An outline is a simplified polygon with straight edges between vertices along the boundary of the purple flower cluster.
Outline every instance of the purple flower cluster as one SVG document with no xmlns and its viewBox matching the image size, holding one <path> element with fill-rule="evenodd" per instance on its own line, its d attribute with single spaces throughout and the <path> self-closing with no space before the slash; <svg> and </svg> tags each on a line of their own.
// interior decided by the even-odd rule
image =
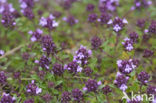
<svg viewBox="0 0 156 103">
<path fill-rule="evenodd" d="M 150 25 L 148 30 L 150 34 L 151 33 L 156 34 L 156 21 L 152 21 Z"/>
<path fill-rule="evenodd" d="M 42 68 L 49 69 L 50 59 L 45 56 L 42 56 L 39 61 L 39 64 Z"/>
<path fill-rule="evenodd" d="M 91 50 L 87 50 L 86 47 L 85 47 L 81 45 L 78 51 L 75 52 L 76 54 L 74 57 L 73 61 L 77 62 L 77 63 L 82 65 L 83 66 L 88 63 L 88 60 L 91 56 L 92 52 Z"/>
<path fill-rule="evenodd" d="M 15 10 L 12 5 L 13 4 L 10 4 L 6 1 L 8 0 L 1 0 L 0 3 L 0 14 L 2 14 L 4 12 L 8 12 L 13 13 Z"/>
<path fill-rule="evenodd" d="M 73 6 L 71 5 L 77 0 L 64 0 L 62 5 L 64 9 L 69 9 Z"/>
<path fill-rule="evenodd" d="M 84 89 L 85 87 L 87 91 L 90 92 L 96 92 L 98 88 L 98 86 L 99 86 L 97 81 L 96 80 L 88 79 L 88 81 L 86 83 Z"/>
<path fill-rule="evenodd" d="M 108 25 L 112 24 L 113 25 L 113 29 L 115 32 L 119 32 L 120 31 L 124 28 L 125 24 L 128 24 L 128 22 L 125 18 L 123 19 L 122 19 L 118 17 L 116 17 L 113 21 L 110 19 L 107 24 L 110 24 Z"/>
<path fill-rule="evenodd" d="M 47 93 L 43 96 L 43 100 L 47 101 L 45 102 L 50 102 L 52 98 L 53 97 L 49 94 Z"/>
<path fill-rule="evenodd" d="M 43 31 L 40 29 L 36 29 L 36 31 L 35 32 L 31 31 L 29 31 L 29 34 L 32 35 L 31 40 L 32 42 L 39 41 L 41 38 L 42 33 L 43 35 Z"/>
<path fill-rule="evenodd" d="M 92 23 L 95 22 L 96 22 L 98 16 L 96 15 L 98 14 L 92 13 L 90 15 L 89 13 L 88 20 L 88 21 Z"/>
<path fill-rule="evenodd" d="M 102 24 L 106 24 L 110 21 L 111 17 L 112 16 L 108 13 L 106 12 L 102 12 L 104 13 L 101 13 L 101 15 L 99 19 L 98 18 L 98 22 L 100 22 Z"/>
<path fill-rule="evenodd" d="M 147 58 L 153 56 L 154 52 L 148 49 L 145 49 L 143 55 L 143 57 Z"/>
<path fill-rule="evenodd" d="M 135 48 L 133 47 L 134 43 L 137 43 L 138 41 L 139 36 L 138 35 L 136 32 L 131 32 L 129 35 L 129 39 L 127 36 L 124 40 L 124 42 L 122 42 L 122 44 L 124 47 L 126 51 L 131 51 Z"/>
<path fill-rule="evenodd" d="M 47 54 L 48 55 L 56 53 L 56 46 L 52 39 L 50 35 L 46 35 L 42 37 L 42 44 L 43 52 L 44 50 Z"/>
<path fill-rule="evenodd" d="M 12 97 L 8 94 L 6 94 L 4 93 L 0 101 L 0 103 L 15 103 L 15 99 L 16 101 L 15 97 Z"/>
<path fill-rule="evenodd" d="M 137 99 L 133 100 L 128 100 L 127 103 L 141 103 L 141 101 Z"/>
<path fill-rule="evenodd" d="M 115 11 L 117 6 L 119 5 L 119 0 L 99 0 L 99 8 L 101 12 L 105 12 L 107 10 L 111 11 Z"/>
<path fill-rule="evenodd" d="M 121 89 L 119 90 L 125 91 L 128 87 L 127 88 L 127 83 L 129 79 L 130 78 L 118 72 L 117 73 L 115 81 L 114 79 L 114 84 L 119 88 Z"/>
<path fill-rule="evenodd" d="M 43 27 L 50 29 L 48 30 L 50 31 L 56 28 L 59 24 L 59 23 L 55 21 L 55 16 L 54 18 L 53 14 L 50 14 L 49 17 L 45 18 L 46 17 L 41 17 L 39 24 L 40 25 Z"/>
<path fill-rule="evenodd" d="M 16 25 L 15 19 L 12 13 L 5 11 L 7 12 L 3 12 L 2 14 L 2 18 L 1 22 L 4 26 L 5 27 L 12 27 Z"/>
<path fill-rule="evenodd" d="M 127 74 L 131 73 L 135 68 L 136 70 L 137 64 L 136 66 L 135 60 L 131 59 L 127 60 L 118 60 L 117 63 L 119 71 L 123 74 Z"/>
<path fill-rule="evenodd" d="M 130 40 L 134 43 L 137 43 L 138 41 L 139 35 L 135 32 L 131 32 L 129 35 Z"/>
<path fill-rule="evenodd" d="M 152 1 L 150 0 L 134 0 L 134 4 L 135 4 L 132 8 L 132 10 L 137 9 L 145 8 L 152 4 Z"/>
<path fill-rule="evenodd" d="M 126 51 L 131 51 L 135 48 L 133 46 L 133 41 L 129 38 L 127 36 L 124 40 L 124 42 L 122 42 L 122 44 L 124 47 Z"/>
<path fill-rule="evenodd" d="M 95 6 L 92 4 L 88 4 L 86 8 L 86 10 L 90 12 L 94 10 Z"/>
<path fill-rule="evenodd" d="M 32 10 L 34 6 L 35 1 L 38 1 L 36 0 L 19 0 L 20 5 L 21 9 L 21 11 L 23 14 L 25 16 L 30 19 L 30 20 L 34 18 L 34 15 Z"/>
<path fill-rule="evenodd" d="M 93 72 L 93 70 L 91 68 L 87 67 L 82 71 L 84 72 L 86 76 L 90 76 Z"/>
<path fill-rule="evenodd" d="M 72 26 L 79 22 L 76 18 L 75 20 L 75 17 L 71 15 L 67 17 L 63 17 L 63 21 L 66 21 L 70 27 L 71 26 Z"/>
<path fill-rule="evenodd" d="M 149 79 L 150 79 L 150 76 L 147 72 L 143 71 L 139 73 L 137 77 L 138 81 L 140 81 L 142 85 L 146 85 L 147 84 Z"/>
<path fill-rule="evenodd" d="M 12 4 L 7 3 L 7 1 L 1 1 L 0 4 L 1 4 L 0 7 L 0 14 L 2 14 L 2 16 L 1 23 L 2 23 L 4 27 L 10 27 L 11 28 L 15 26 L 16 25 L 14 12 L 16 12 L 12 5 Z"/>
<path fill-rule="evenodd" d="M 145 23 L 146 23 L 145 19 L 138 19 L 137 22 L 137 26 L 141 28 L 144 28 L 145 27 Z"/>
<path fill-rule="evenodd" d="M 151 94 L 156 96 L 156 87 L 154 86 L 149 85 L 147 88 L 147 94 L 151 95 L 149 94 Z"/>
<path fill-rule="evenodd" d="M 68 103 L 71 99 L 71 93 L 70 93 L 66 91 L 62 93 L 61 102 L 62 103 Z"/>
<path fill-rule="evenodd" d="M 31 94 L 34 95 L 38 94 L 42 92 L 42 89 L 37 86 L 34 81 L 35 80 L 31 80 L 33 81 L 26 86 L 26 91 Z"/>
<path fill-rule="evenodd" d="M 64 69 L 62 65 L 57 63 L 56 62 L 53 66 L 53 72 L 54 74 L 59 76 L 63 75 L 64 71 Z"/>
<path fill-rule="evenodd" d="M 6 81 L 7 77 L 5 75 L 4 71 L 1 71 L 0 74 L 0 84 L 4 84 Z"/>
<path fill-rule="evenodd" d="M 82 71 L 82 67 L 80 67 L 78 63 L 74 61 L 71 62 L 64 66 L 64 69 L 66 69 L 71 73 L 76 74 L 77 72 L 81 72 Z"/>
<path fill-rule="evenodd" d="M 71 95 L 72 93 L 72 97 L 73 97 L 75 101 L 81 101 L 83 97 L 83 95 L 82 91 L 76 88 L 77 89 L 73 89 Z"/>
<path fill-rule="evenodd" d="M 107 95 L 107 94 L 112 92 L 112 88 L 111 90 L 110 86 L 106 85 L 106 86 L 102 88 L 102 90 L 103 94 Z"/>
<path fill-rule="evenodd" d="M 102 41 L 98 36 L 94 36 L 93 38 L 92 36 L 91 43 L 93 49 L 97 49 L 102 45 Z"/>
</svg>

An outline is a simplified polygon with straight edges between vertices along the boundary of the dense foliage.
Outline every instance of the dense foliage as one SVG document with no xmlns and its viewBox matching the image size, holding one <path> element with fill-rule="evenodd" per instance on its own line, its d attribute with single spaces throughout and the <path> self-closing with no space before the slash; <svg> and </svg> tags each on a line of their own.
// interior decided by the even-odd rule
<svg viewBox="0 0 156 103">
<path fill-rule="evenodd" d="M 1 21 L 0 26 L 0 103 L 156 103 L 156 53 L 155 55 L 156 47 L 156 0 L 7 0 L 0 0 L 0 17 Z"/>
</svg>

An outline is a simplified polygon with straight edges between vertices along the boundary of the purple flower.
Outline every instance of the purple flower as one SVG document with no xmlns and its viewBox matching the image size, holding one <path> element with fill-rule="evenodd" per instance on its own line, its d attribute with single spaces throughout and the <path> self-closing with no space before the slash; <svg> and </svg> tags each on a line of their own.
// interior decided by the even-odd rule
<svg viewBox="0 0 156 103">
<path fill-rule="evenodd" d="M 156 95 L 156 87 L 154 86 L 149 85 L 147 88 L 147 94 L 152 95 L 150 94 L 155 95 Z"/>
<path fill-rule="evenodd" d="M 67 17 L 68 18 L 64 17 L 63 20 L 67 22 L 69 26 L 72 26 L 76 24 L 77 22 L 78 24 L 78 20 L 73 17 L 75 16 L 71 16 L 71 15 Z"/>
<path fill-rule="evenodd" d="M 93 13 L 91 14 L 89 14 L 88 19 L 88 21 L 92 23 L 96 21 L 97 19 L 97 14 Z"/>
<path fill-rule="evenodd" d="M 147 58 L 153 56 L 154 52 L 148 49 L 145 49 L 143 55 L 143 57 Z"/>
<path fill-rule="evenodd" d="M 93 11 L 95 7 L 93 4 L 88 4 L 86 8 L 87 11 Z"/>
<path fill-rule="evenodd" d="M 131 32 L 129 35 L 130 39 L 133 43 L 137 43 L 138 41 L 139 35 L 135 32 Z"/>
<path fill-rule="evenodd" d="M 64 71 L 64 69 L 62 65 L 57 63 L 56 62 L 53 66 L 53 72 L 54 74 L 59 76 L 63 75 Z"/>
<path fill-rule="evenodd" d="M 34 103 L 34 100 L 32 99 L 27 99 L 29 100 L 25 100 L 24 103 Z"/>
<path fill-rule="evenodd" d="M 144 28 L 145 26 L 145 21 L 146 23 L 145 19 L 138 19 L 137 22 L 137 26 L 141 28 Z"/>
<path fill-rule="evenodd" d="M 66 69 L 71 73 L 76 74 L 77 72 L 81 72 L 82 70 L 82 69 L 78 64 L 77 62 L 73 61 L 64 66 L 64 69 Z"/>
<path fill-rule="evenodd" d="M 40 29 L 36 29 L 36 31 L 35 32 L 29 31 L 29 34 L 32 35 L 31 40 L 32 42 L 37 41 L 39 41 L 41 38 L 42 33 L 43 35 L 43 31 Z"/>
<path fill-rule="evenodd" d="M 106 85 L 106 86 L 102 88 L 102 90 L 103 94 L 107 95 L 109 93 L 113 91 L 111 90 L 110 86 Z"/>
<path fill-rule="evenodd" d="M 135 0 L 134 2 L 135 6 L 133 6 L 137 9 L 145 8 L 152 4 L 152 1 L 148 0 L 150 1 L 146 0 Z"/>
<path fill-rule="evenodd" d="M 146 83 L 148 83 L 149 78 L 150 80 L 150 75 L 144 71 L 143 71 L 139 73 L 137 77 L 138 81 L 140 81 L 142 85 L 146 85 Z"/>
<path fill-rule="evenodd" d="M 22 72 L 16 72 L 13 74 L 15 79 L 20 79 L 21 73 Z"/>
<path fill-rule="evenodd" d="M 156 21 L 152 21 L 152 23 L 150 25 L 148 30 L 150 34 L 151 33 L 156 34 Z"/>
<path fill-rule="evenodd" d="M 126 51 L 132 51 L 134 49 L 133 45 L 133 41 L 130 39 L 126 37 L 124 40 L 124 42 L 122 42 L 122 44 L 124 47 Z"/>
<path fill-rule="evenodd" d="M 81 90 L 80 92 L 80 90 L 76 88 L 77 89 L 73 89 L 72 92 L 72 97 L 73 97 L 75 101 L 81 101 L 83 97 L 83 94 Z"/>
<path fill-rule="evenodd" d="M 6 0 L 1 0 L 0 3 L 6 3 L 8 1 Z"/>
<path fill-rule="evenodd" d="M 47 93 L 43 96 L 43 100 L 47 101 L 45 102 L 50 102 L 52 98 L 53 97 L 49 94 Z"/>
<path fill-rule="evenodd" d="M 6 2 L 7 3 L 2 3 L 0 7 L 0 14 L 3 14 L 5 12 L 13 13 L 15 10 L 12 5 L 13 4 L 10 4 Z"/>
<path fill-rule="evenodd" d="M 59 18 L 62 14 L 62 13 L 58 11 L 54 11 L 53 14 L 55 18 Z"/>
<path fill-rule="evenodd" d="M 105 12 L 104 13 L 103 12 L 98 20 L 101 24 L 107 24 L 108 22 L 111 18 L 110 14 L 109 14 Z"/>
<path fill-rule="evenodd" d="M 34 82 L 34 80 L 31 80 L 33 81 L 26 86 L 26 91 L 31 94 L 34 95 L 38 94 L 42 92 L 42 89 L 37 86 Z"/>
<path fill-rule="evenodd" d="M 66 91 L 62 93 L 61 102 L 62 103 L 68 103 L 71 99 L 71 93 L 70 93 Z"/>
<path fill-rule="evenodd" d="M 0 50 L 0 56 L 4 55 L 6 53 L 2 50 Z"/>
<path fill-rule="evenodd" d="M 41 70 L 38 72 L 38 77 L 39 75 L 40 79 L 44 79 L 44 77 L 46 73 L 45 71 Z"/>
<path fill-rule="evenodd" d="M 42 56 L 40 59 L 39 64 L 42 68 L 49 69 L 50 60 L 45 56 Z"/>
<path fill-rule="evenodd" d="M 140 103 L 142 102 L 136 99 L 134 100 L 128 100 L 127 103 Z"/>
<path fill-rule="evenodd" d="M 56 54 L 56 46 L 52 39 L 49 35 L 46 35 L 42 37 L 42 44 L 43 52 L 44 50 L 47 54 L 48 55 L 52 54 L 52 56 L 55 52 Z"/>
<path fill-rule="evenodd" d="M 91 44 L 93 49 L 97 49 L 102 45 L 102 41 L 99 37 L 96 36 L 92 37 L 91 42 Z"/>
<path fill-rule="evenodd" d="M 0 74 L 0 84 L 4 84 L 6 82 L 7 78 L 5 75 L 4 71 L 1 71 Z"/>
<path fill-rule="evenodd" d="M 127 60 L 118 60 L 117 63 L 119 71 L 124 74 L 128 74 L 132 72 L 137 66 L 138 65 L 135 65 L 133 60 L 131 59 Z"/>
<path fill-rule="evenodd" d="M 124 28 L 125 24 L 128 24 L 128 21 L 124 18 L 125 19 L 121 19 L 117 17 L 113 20 L 115 21 L 113 21 L 110 19 L 107 24 L 112 24 L 113 25 L 113 29 L 115 32 L 119 32 L 120 31 Z"/>
<path fill-rule="evenodd" d="M 41 17 L 39 24 L 40 25 L 43 27 L 48 28 L 50 30 L 52 30 L 56 28 L 59 24 L 59 23 L 55 21 L 55 16 L 54 18 L 53 14 L 50 14 L 49 17 L 45 18 L 46 17 Z"/>
<path fill-rule="evenodd" d="M 124 91 L 128 88 L 127 85 L 127 84 L 129 77 L 124 76 L 126 75 L 121 74 L 118 72 L 116 76 L 116 80 L 115 78 L 114 83 L 119 89 L 120 87 L 120 90 Z"/>
<path fill-rule="evenodd" d="M 89 79 L 86 83 L 85 87 L 86 86 L 88 92 L 96 92 L 98 88 L 98 84 L 96 80 Z"/>
<path fill-rule="evenodd" d="M 31 8 L 24 8 L 26 9 L 22 9 L 21 11 L 25 17 L 26 17 L 31 20 L 35 17 L 34 16 L 33 12 Z"/>
<path fill-rule="evenodd" d="M 31 8 L 35 7 L 34 6 L 34 0 L 19 0 L 20 4 L 20 7 L 24 9 L 28 7 Z"/>
<path fill-rule="evenodd" d="M 117 6 L 119 5 L 119 0 L 99 0 L 99 8 L 105 7 L 104 8 L 106 9 L 100 9 L 101 12 L 105 12 L 107 10 L 111 11 L 115 11 Z"/>
<path fill-rule="evenodd" d="M 4 27 L 10 27 L 11 28 L 15 26 L 16 24 L 14 16 L 11 12 L 7 11 L 6 11 L 2 13 L 2 18 L 1 23 L 2 23 Z"/>
<path fill-rule="evenodd" d="M 28 60 L 30 56 L 29 53 L 25 52 L 22 54 L 22 58 L 27 61 Z"/>
<path fill-rule="evenodd" d="M 84 72 L 86 76 L 90 76 L 93 72 L 93 70 L 91 68 L 87 67 L 82 71 Z"/>
<path fill-rule="evenodd" d="M 91 57 L 92 51 L 91 50 L 87 50 L 86 47 L 85 47 L 81 45 L 78 51 L 76 51 L 76 55 L 74 57 L 73 61 L 77 62 L 77 63 L 82 65 L 83 66 L 88 63 L 88 59 Z"/>
<path fill-rule="evenodd" d="M 15 103 L 15 98 L 10 96 L 11 95 L 7 94 L 4 93 L 0 101 L 0 103 Z"/>
<path fill-rule="evenodd" d="M 72 5 L 72 4 L 71 0 L 64 0 L 64 1 L 62 5 L 64 9 L 70 9 Z"/>
</svg>

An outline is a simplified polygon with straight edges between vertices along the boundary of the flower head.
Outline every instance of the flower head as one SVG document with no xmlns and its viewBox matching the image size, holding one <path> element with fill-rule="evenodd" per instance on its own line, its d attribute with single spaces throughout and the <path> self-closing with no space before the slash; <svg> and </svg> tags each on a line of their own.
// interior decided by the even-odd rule
<svg viewBox="0 0 156 103">
<path fill-rule="evenodd" d="M 74 57 L 73 61 L 77 62 L 79 64 L 84 65 L 88 63 L 88 59 L 91 57 L 92 51 L 91 50 L 87 50 L 86 47 L 85 47 L 81 45 L 78 51 L 76 51 L 76 55 Z"/>
<path fill-rule="evenodd" d="M 63 66 L 61 64 L 55 63 L 53 67 L 53 71 L 55 75 L 57 75 L 61 76 L 64 72 Z"/>
<path fill-rule="evenodd" d="M 150 79 L 150 76 L 147 72 L 143 71 L 138 74 L 137 78 L 141 83 L 142 85 L 146 85 L 147 84 L 149 79 Z"/>
<path fill-rule="evenodd" d="M 118 60 L 117 63 L 119 71 L 124 74 L 128 74 L 132 72 L 137 66 L 136 62 L 134 61 L 136 60 L 130 59 L 128 60 Z"/>
<path fill-rule="evenodd" d="M 62 103 L 68 103 L 71 99 L 71 93 L 70 93 L 66 91 L 62 93 L 61 102 Z"/>
<path fill-rule="evenodd" d="M 116 76 L 116 78 L 114 82 L 114 83 L 117 87 L 123 91 L 124 91 L 128 88 L 127 85 L 127 84 L 129 77 L 124 76 L 126 75 L 121 74 L 118 72 Z"/>
<path fill-rule="evenodd" d="M 6 82 L 7 78 L 5 75 L 4 71 L 1 71 L 0 74 L 0 84 L 4 84 Z"/>
<path fill-rule="evenodd" d="M 99 37 L 96 36 L 92 37 L 91 42 L 91 44 L 93 49 L 97 49 L 102 45 L 102 41 Z"/>
<path fill-rule="evenodd" d="M 88 92 L 96 92 L 98 88 L 98 84 L 96 80 L 89 79 L 86 83 L 85 87 L 86 86 Z"/>
<path fill-rule="evenodd" d="M 77 89 L 73 89 L 72 92 L 72 97 L 73 97 L 75 101 L 81 101 L 83 97 L 83 95 L 82 91 L 76 88 Z"/>
</svg>

